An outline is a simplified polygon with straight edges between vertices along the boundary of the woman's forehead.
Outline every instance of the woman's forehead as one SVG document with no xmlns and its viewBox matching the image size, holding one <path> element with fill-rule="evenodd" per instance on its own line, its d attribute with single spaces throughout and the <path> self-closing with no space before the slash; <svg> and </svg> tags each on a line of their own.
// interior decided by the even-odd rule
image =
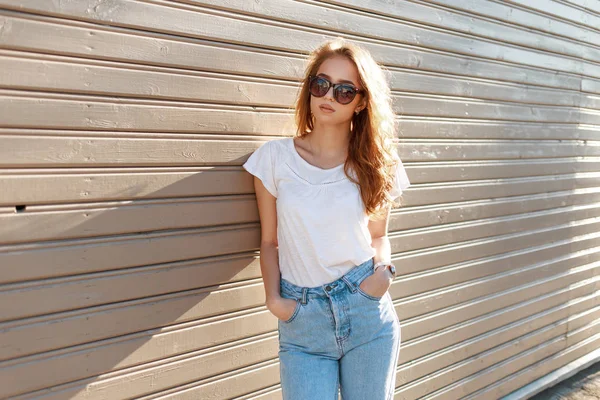
<svg viewBox="0 0 600 400">
<path fill-rule="evenodd" d="M 358 72 L 355 65 L 351 61 L 344 57 L 332 57 L 323 62 L 318 69 L 317 75 L 322 75 L 330 80 L 334 83 L 351 83 L 357 86 L 358 82 Z"/>
</svg>

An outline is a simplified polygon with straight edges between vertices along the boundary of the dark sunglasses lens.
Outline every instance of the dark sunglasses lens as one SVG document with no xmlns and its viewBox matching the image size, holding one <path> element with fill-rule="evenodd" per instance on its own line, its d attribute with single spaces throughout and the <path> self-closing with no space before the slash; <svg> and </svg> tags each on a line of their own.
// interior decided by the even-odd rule
<svg viewBox="0 0 600 400">
<path fill-rule="evenodd" d="M 354 97 L 355 97 L 357 92 L 356 91 L 352 86 L 345 85 L 341 85 L 336 88 L 335 95 L 336 100 L 341 104 L 347 104 L 353 101 Z"/>
<path fill-rule="evenodd" d="M 324 96 L 327 92 L 329 88 L 329 83 L 326 79 L 318 77 L 314 77 L 310 82 L 309 90 L 312 95 L 316 97 L 320 97 Z"/>
</svg>

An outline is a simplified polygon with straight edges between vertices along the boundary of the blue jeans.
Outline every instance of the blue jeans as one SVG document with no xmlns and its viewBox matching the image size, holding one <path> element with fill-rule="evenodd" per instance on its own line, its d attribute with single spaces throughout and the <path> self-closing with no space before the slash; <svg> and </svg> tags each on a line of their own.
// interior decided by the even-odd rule
<svg viewBox="0 0 600 400">
<path fill-rule="evenodd" d="M 371 295 L 361 290 L 359 286 L 364 279 L 373 274 L 373 258 L 353 268 L 337 280 L 318 287 L 300 287 L 282 278 L 280 286 L 281 297 L 297 300 L 294 314 L 286 321 L 278 320 L 280 372 L 283 400 L 338 400 L 338 388 L 344 400 L 388 400 L 393 398 L 396 375 L 396 369 L 400 348 L 400 323 L 388 291 L 381 297 Z"/>
</svg>

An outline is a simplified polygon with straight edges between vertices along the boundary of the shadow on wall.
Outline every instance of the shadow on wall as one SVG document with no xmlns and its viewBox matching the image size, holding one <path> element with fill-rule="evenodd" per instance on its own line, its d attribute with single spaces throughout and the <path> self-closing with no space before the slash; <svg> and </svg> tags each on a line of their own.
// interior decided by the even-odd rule
<svg viewBox="0 0 600 400">
<path fill-rule="evenodd" d="M 2 344 L 0 348 L 0 397 L 35 391 L 36 398 L 52 399 L 128 398 L 198 381 L 215 374 L 262 363 L 266 365 L 263 383 L 278 384 L 277 343 L 277 321 L 264 306 L 264 290 L 256 250 L 259 246 L 259 223 L 251 175 L 239 167 L 185 167 L 166 168 L 122 168 L 70 169 L 58 172 L 59 176 L 32 176 L 27 197 L 44 200 L 44 204 L 1 208 L 0 243 L 7 243 L 0 254 L 4 289 L 0 294 L 0 307 Z M 248 141 L 246 148 L 238 146 L 247 155 L 233 161 L 240 166 L 259 143 Z M 211 389 L 211 384 L 205 384 L 198 394 Z M 46 201 L 50 190 L 55 198 Z M 44 180 L 54 188 L 43 186 Z"/>
</svg>

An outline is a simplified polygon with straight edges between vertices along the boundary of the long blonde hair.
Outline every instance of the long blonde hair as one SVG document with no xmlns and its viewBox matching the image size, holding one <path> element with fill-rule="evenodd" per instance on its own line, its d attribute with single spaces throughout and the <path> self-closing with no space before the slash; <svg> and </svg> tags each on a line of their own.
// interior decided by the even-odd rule
<svg viewBox="0 0 600 400">
<path fill-rule="evenodd" d="M 390 204 L 397 206 L 388 195 L 394 180 L 394 167 L 397 161 L 397 155 L 393 140 L 396 132 L 395 117 L 392 106 L 391 91 L 384 74 L 385 69 L 375 61 L 367 50 L 340 37 L 325 42 L 310 53 L 302 86 L 295 103 L 295 120 L 297 127 L 297 136 L 301 137 L 309 134 L 314 128 L 314 122 L 310 107 L 310 94 L 308 86 L 308 76 L 316 74 L 321 64 L 329 57 L 343 55 L 357 66 L 360 86 L 364 89 L 364 94 L 367 106 L 357 114 L 353 114 L 347 160 L 344 167 L 344 171 L 350 180 L 358 184 L 367 215 L 377 218 L 383 217 L 384 207 Z M 348 173 L 349 167 L 355 171 L 358 181 Z"/>
</svg>

